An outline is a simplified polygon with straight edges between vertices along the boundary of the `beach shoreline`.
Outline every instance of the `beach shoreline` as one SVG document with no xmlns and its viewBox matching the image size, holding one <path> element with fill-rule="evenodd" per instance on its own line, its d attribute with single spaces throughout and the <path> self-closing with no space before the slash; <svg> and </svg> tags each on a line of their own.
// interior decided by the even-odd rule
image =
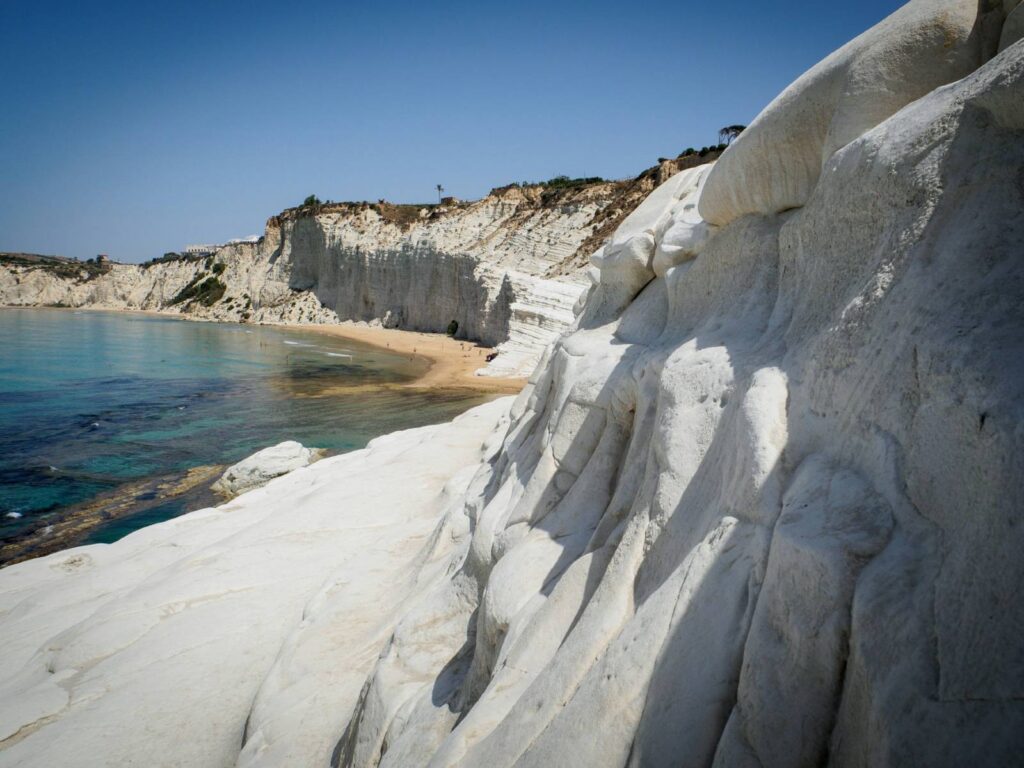
<svg viewBox="0 0 1024 768">
<path fill-rule="evenodd" d="M 443 334 L 431 333 L 385 328 L 381 326 L 344 321 L 336 324 L 310 324 L 264 323 L 265 326 L 308 332 L 362 343 L 395 353 L 417 357 L 427 362 L 429 367 L 424 374 L 401 386 L 418 389 L 469 389 L 485 393 L 516 394 L 525 386 L 528 379 L 480 376 L 474 372 L 486 365 L 486 357 L 495 350 L 470 341 L 455 339 Z"/>
<path fill-rule="evenodd" d="M 520 391 L 527 380 L 476 376 L 475 371 L 484 366 L 491 348 L 437 334 L 406 331 L 353 322 L 330 324 L 273 322 L 237 323 L 152 310 L 88 307 L 4 307 L 0 310 L 18 310 L 103 313 L 139 320 L 162 318 L 234 326 L 234 330 L 265 328 L 276 336 L 285 331 L 296 340 L 284 343 L 329 349 L 335 346 L 326 337 L 333 337 L 346 347 L 350 343 L 358 358 L 367 358 L 367 366 L 382 364 L 393 367 L 398 376 L 381 382 L 349 381 L 347 376 L 327 376 L 317 387 L 306 390 L 297 382 L 285 377 L 279 386 L 287 389 L 288 397 L 304 400 L 378 393 L 383 390 L 408 393 L 409 403 L 423 403 L 425 398 L 437 397 L 439 402 L 466 401 L 468 406 Z M 40 516 L 38 523 L 13 533 L 6 531 L 0 542 L 0 567 L 87 543 L 95 530 L 118 520 L 127 520 L 177 500 L 187 501 L 185 509 L 196 509 L 221 503 L 206 493 L 228 465 L 214 456 L 184 470 L 163 470 L 123 480 L 80 501 L 61 505 Z M 88 415 L 88 421 L 101 419 L 98 415 Z"/>
<path fill-rule="evenodd" d="M 273 328 L 331 336 L 370 345 L 380 349 L 421 359 L 427 363 L 428 368 L 422 375 L 400 386 L 404 388 L 435 390 L 463 389 L 483 393 L 516 394 L 526 385 L 528 378 L 479 376 L 475 372 L 486 365 L 486 357 L 496 350 L 471 341 L 455 339 L 444 334 L 395 329 L 354 321 L 341 321 L 337 323 L 302 323 L 268 322 L 238 323 L 231 321 L 194 317 L 182 313 L 148 309 L 88 306 L 74 307 L 50 307 L 4 306 L 3 309 L 43 309 L 67 312 L 108 312 L 169 318 L 192 322 L 204 322 Z"/>
</svg>

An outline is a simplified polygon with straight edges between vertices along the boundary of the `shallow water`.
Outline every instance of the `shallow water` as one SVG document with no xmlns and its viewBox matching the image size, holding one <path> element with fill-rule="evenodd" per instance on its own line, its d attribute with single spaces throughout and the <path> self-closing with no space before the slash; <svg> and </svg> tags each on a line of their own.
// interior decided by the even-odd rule
<svg viewBox="0 0 1024 768">
<path fill-rule="evenodd" d="M 390 386 L 410 380 L 424 371 L 423 361 L 342 339 L 276 328 L 195 322 L 139 314 L 33 309 L 0 309 L 0 545 L 58 519 L 67 508 L 149 477 L 163 477 L 205 465 L 232 463 L 266 446 L 289 438 L 336 453 L 356 449 L 382 433 L 446 420 L 489 397 L 460 391 L 421 391 Z M 142 526 L 181 514 L 200 498 L 193 493 L 109 522 L 90 532 L 88 541 L 112 541 Z"/>
</svg>

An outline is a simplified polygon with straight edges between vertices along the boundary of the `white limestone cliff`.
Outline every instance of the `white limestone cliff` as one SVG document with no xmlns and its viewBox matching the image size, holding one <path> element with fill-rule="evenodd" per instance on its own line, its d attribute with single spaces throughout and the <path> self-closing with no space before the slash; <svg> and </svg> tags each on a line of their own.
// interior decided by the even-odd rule
<svg viewBox="0 0 1024 768">
<path fill-rule="evenodd" d="M 445 332 L 453 319 L 459 324 L 458 337 L 500 346 L 498 363 L 483 370 L 483 374 L 528 376 L 546 345 L 572 325 L 572 308 L 587 284 L 576 264 L 577 252 L 623 209 L 636 204 L 658 173 L 679 161 L 666 161 L 633 181 L 589 184 L 577 189 L 554 190 L 514 186 L 494 191 L 480 201 L 426 207 L 351 202 L 291 210 L 270 219 L 260 242 L 227 245 L 210 258 L 171 258 L 143 265 L 111 264 L 97 274 L 77 273 L 72 269 L 51 270 L 37 264 L 0 264 L 0 306 L 57 306 L 157 310 L 202 319 L 250 322 L 329 323 L 350 320 L 420 331 Z M 181 293 L 211 278 L 224 286 L 220 295 L 184 298 Z"/>
<path fill-rule="evenodd" d="M 586 288 L 585 258 L 654 187 L 678 169 L 711 161 L 718 151 L 704 157 L 693 154 L 663 160 L 633 179 L 618 181 L 588 181 L 576 186 L 512 185 L 494 190 L 481 200 L 429 206 L 358 203 L 338 203 L 290 209 L 270 218 L 259 242 L 225 245 L 212 256 L 166 258 L 140 265 L 110 263 L 99 269 L 77 271 L 69 264 L 20 263 L 14 254 L 0 254 L 0 306 L 54 306 L 161 311 L 198 319 L 240 322 L 307 323 L 364 322 L 417 331 L 446 332 L 454 319 L 458 324 L 457 337 L 499 347 L 498 359 L 480 371 L 482 375 L 525 377 L 532 371 L 544 348 L 573 324 L 572 309 Z M 221 290 L 197 295 L 196 289 L 211 279 Z"/>
<path fill-rule="evenodd" d="M 1024 39 L 1004 45 L 1017 3 L 914 0 L 789 87 L 713 167 L 677 173 L 635 210 L 594 258 L 593 283 L 572 333 L 554 342 L 514 405 L 492 404 L 449 425 L 383 439 L 366 453 L 322 461 L 221 507 L 144 530 L 115 545 L 76 550 L 0 570 L 0 634 L 9 651 L 3 662 L 0 765 L 93 765 L 97 753 L 145 764 L 268 766 L 1003 766 L 1017 764 L 1024 749 L 1024 564 L 1024 137 Z"/>
<path fill-rule="evenodd" d="M 0 632 L 5 646 L 0 662 L 0 765 L 121 766 L 136 764 L 189 766 L 234 764 L 252 703 L 293 630 L 306 622 L 307 606 L 337 601 L 342 594 L 360 608 L 360 619 L 349 621 L 338 638 L 351 653 L 330 674 L 295 692 L 307 707 L 337 687 L 353 701 L 395 616 L 414 602 L 426 564 L 422 552 L 436 537 L 437 519 L 460 500 L 479 463 L 494 454 L 501 442 L 482 443 L 507 421 L 508 398 L 469 411 L 451 423 L 392 434 L 372 441 L 367 448 L 300 468 L 218 508 L 194 512 L 136 532 L 114 544 L 80 547 L 0 570 Z M 310 722 L 327 738 L 335 713 L 322 711 Z M 331 751 L 313 732 L 303 750 Z M 302 672 L 296 665 L 286 665 L 290 675 Z"/>
<path fill-rule="evenodd" d="M 1005 13 L 1000 3 L 974 0 L 914 0 L 819 63 L 791 85 L 742 133 L 709 180 L 701 201 L 701 214 L 708 222 L 721 225 L 747 213 L 772 214 L 804 206 L 813 191 L 824 166 L 837 150 L 894 114 L 904 106 L 943 85 L 968 75 L 996 52 Z"/>
</svg>

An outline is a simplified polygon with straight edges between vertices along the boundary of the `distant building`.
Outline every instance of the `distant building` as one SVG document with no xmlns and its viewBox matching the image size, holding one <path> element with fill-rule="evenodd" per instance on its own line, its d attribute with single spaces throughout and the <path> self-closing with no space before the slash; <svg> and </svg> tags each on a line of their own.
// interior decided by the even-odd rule
<svg viewBox="0 0 1024 768">
<path fill-rule="evenodd" d="M 104 264 L 110 261 L 108 254 L 98 254 L 96 257 L 96 262 L 99 264 Z"/>
<path fill-rule="evenodd" d="M 201 256 L 209 255 L 213 253 L 222 246 L 218 244 L 192 244 L 186 246 L 183 252 L 188 255 Z"/>
<path fill-rule="evenodd" d="M 252 244 L 258 242 L 261 236 L 257 235 L 251 235 L 243 238 L 235 238 L 221 244 L 195 244 L 187 245 L 182 252 L 187 255 L 192 256 L 206 256 L 214 253 L 221 248 L 226 246 L 244 244 Z"/>
</svg>

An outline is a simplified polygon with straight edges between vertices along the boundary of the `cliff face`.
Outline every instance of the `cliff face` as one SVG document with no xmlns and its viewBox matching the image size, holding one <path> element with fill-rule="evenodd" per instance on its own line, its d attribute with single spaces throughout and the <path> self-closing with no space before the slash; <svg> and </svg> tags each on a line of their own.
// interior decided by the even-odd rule
<svg viewBox="0 0 1024 768">
<path fill-rule="evenodd" d="M 262 766 L 907 766 L 1016 765 L 1024 748 L 1024 563 L 1024 92 L 1024 45 L 1017 1 L 915 0 L 801 77 L 766 109 L 714 167 L 683 170 L 658 187 L 594 256 L 593 284 L 571 333 L 554 343 L 516 403 L 491 404 L 448 426 L 388 436 L 361 453 L 327 460 L 223 507 L 189 515 L 114 544 L 55 555 L 0 571 L 7 651 L 3 658 L 0 765 L 88 765 L 98 749 L 122 762 Z M 144 728 L 117 729 L 128 713 Z"/>
<path fill-rule="evenodd" d="M 264 237 L 258 243 L 227 246 L 208 258 L 178 258 L 142 265 L 110 264 L 105 270 L 76 273 L 65 261 L 53 267 L 11 259 L 0 261 L 0 305 L 128 308 L 167 311 L 205 319 L 262 322 L 308 322 L 367 321 L 410 330 L 445 332 L 453 320 L 458 323 L 458 336 L 501 348 L 498 360 L 487 371 L 499 375 L 525 375 L 533 368 L 543 348 L 571 325 L 573 307 L 585 287 L 580 250 L 610 233 L 610 227 L 627 215 L 667 173 L 705 159 L 694 156 L 664 162 L 631 181 L 592 183 L 568 188 L 511 187 L 496 190 L 480 201 L 433 206 L 397 206 L 384 203 L 331 204 L 290 210 L 269 219 Z M 208 279 L 224 289 L 198 291 Z"/>
</svg>

